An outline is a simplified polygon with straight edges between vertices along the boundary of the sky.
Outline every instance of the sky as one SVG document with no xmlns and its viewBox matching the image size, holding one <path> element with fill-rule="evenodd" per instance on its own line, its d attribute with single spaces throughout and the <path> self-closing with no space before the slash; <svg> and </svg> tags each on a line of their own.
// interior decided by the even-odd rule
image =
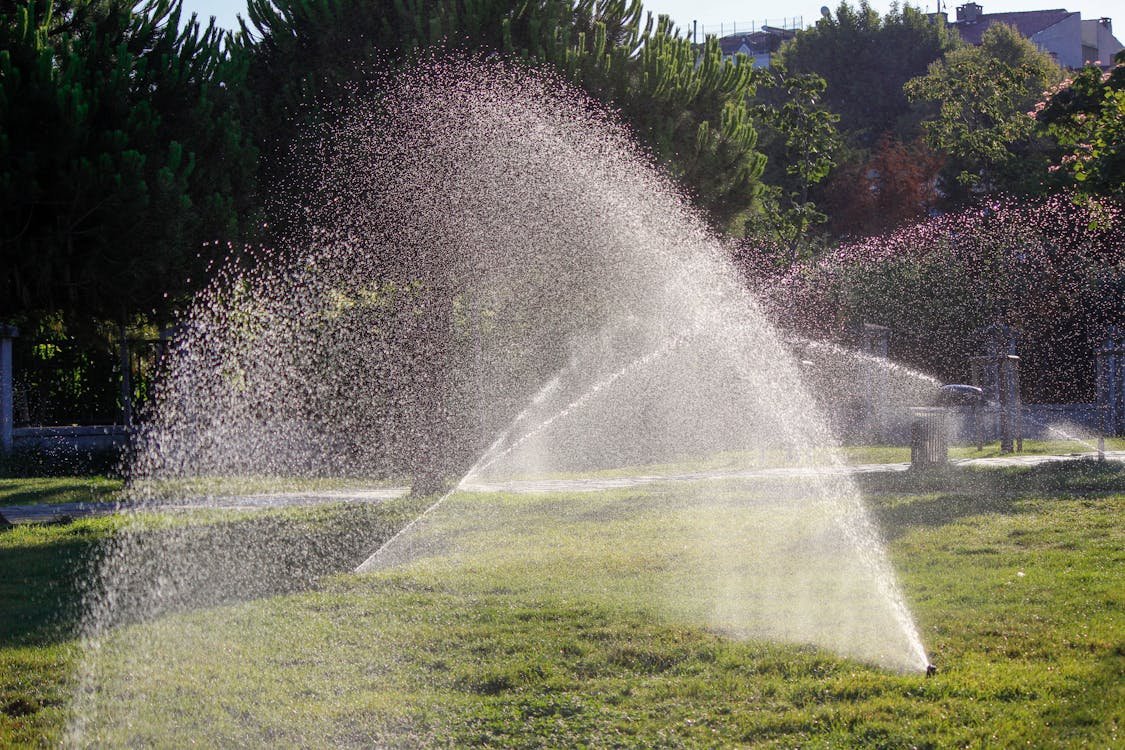
<svg viewBox="0 0 1125 750">
<path fill-rule="evenodd" d="M 701 33 L 728 33 L 751 30 L 752 25 L 760 26 L 767 22 L 773 25 L 790 25 L 800 18 L 805 26 L 815 23 L 821 7 L 827 4 L 834 10 L 839 0 L 642 0 L 645 10 L 657 14 L 667 14 L 684 30 L 690 28 L 693 20 L 699 22 Z M 983 8 L 985 13 L 1037 10 L 1061 8 L 1080 13 L 1084 19 L 1111 17 L 1116 21 L 1114 31 L 1118 39 L 1125 39 L 1125 7 L 1120 0 L 976 0 Z M 213 15 L 224 28 L 236 28 L 236 14 L 245 14 L 245 0 L 183 0 L 185 12 L 196 12 L 204 20 Z M 891 0 L 871 0 L 870 5 L 882 14 L 890 8 Z M 937 10 L 937 0 L 919 0 L 911 3 L 929 11 Z M 969 0 L 951 0 L 946 7 L 952 17 L 956 6 Z M 848 0 L 855 7 L 859 0 Z"/>
</svg>

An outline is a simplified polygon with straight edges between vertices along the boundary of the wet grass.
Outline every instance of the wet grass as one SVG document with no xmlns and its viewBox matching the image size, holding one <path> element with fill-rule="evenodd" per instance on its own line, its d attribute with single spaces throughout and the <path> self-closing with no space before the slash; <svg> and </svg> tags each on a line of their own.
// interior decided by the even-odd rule
<svg viewBox="0 0 1125 750">
<path fill-rule="evenodd" d="M 988 458 L 1011 455 L 1072 455 L 1090 453 L 1097 449 L 1097 438 L 1090 437 L 1083 440 L 1023 440 L 1021 452 L 1015 453 L 1006 453 L 1002 451 L 999 441 L 983 444 L 983 449 L 978 451 L 975 445 L 963 444 L 950 446 L 949 452 L 951 458 Z M 1104 438 L 1104 450 L 1111 451 L 1125 450 L 1125 438 Z M 907 448 L 907 456 L 905 460 L 909 460 L 909 451 Z"/>
<path fill-rule="evenodd" d="M 234 601 L 248 601 L 311 588 L 319 577 L 349 568 L 368 553 L 372 544 L 388 536 L 420 511 L 419 500 L 400 500 L 381 505 L 324 506 L 260 512 L 240 511 L 199 511 L 191 513 L 120 514 L 47 525 L 23 524 L 0 530 L 0 687 L 0 747 L 58 745 L 80 652 L 77 641 L 82 591 L 94 578 L 95 563 L 105 551 L 124 544 L 160 552 L 138 577 L 166 575 L 160 557 L 190 557 L 196 561 L 183 582 L 193 595 L 165 604 L 169 611 L 213 609 Z M 251 543 L 260 554 L 249 558 L 244 552 Z"/>
<path fill-rule="evenodd" d="M 100 725 L 102 745 L 175 745 L 203 737 L 218 745 L 462 746 L 531 747 L 610 746 L 640 747 L 731 746 L 801 747 L 1120 746 L 1125 711 L 1125 550 L 1125 473 L 1120 466 L 1080 462 L 1063 466 L 863 477 L 864 487 L 931 655 L 942 671 L 934 678 L 889 673 L 805 647 L 732 640 L 703 628 L 668 622 L 638 601 L 621 601 L 598 593 L 606 584 L 580 566 L 557 566 L 548 571 L 564 585 L 544 586 L 531 578 L 543 572 L 472 570 L 454 577 L 407 569 L 362 576 L 329 576 L 223 603 L 203 601 L 154 621 L 122 627 L 123 644 L 163 642 L 162 664 L 146 671 L 141 664 L 129 678 L 154 701 L 142 711 L 136 705 Z M 11 627 L 8 605 L 0 609 L 0 696 L 0 745 L 58 743 L 77 654 L 67 630 L 71 609 L 44 595 L 24 613 L 51 625 Z M 31 556 L 25 575 L 3 591 L 5 606 L 66 579 L 97 540 L 121 533 L 119 518 L 0 533 L 4 565 Z M 664 491 L 656 487 L 608 495 L 592 522 L 620 521 Z M 304 516 L 284 522 L 324 527 L 329 517 Z M 644 571 L 643 561 L 629 559 L 616 573 Z M 516 509 L 528 500 L 509 496 L 498 500 Z M 382 532 L 407 517 L 403 506 Z"/>
<path fill-rule="evenodd" d="M 112 534 L 121 520 L 105 517 L 52 526 L 17 526 L 0 532 L 0 661 L 0 747 L 46 743 L 45 737 L 55 736 L 63 720 L 70 679 L 79 652 L 74 642 L 81 582 L 89 577 L 89 565 L 99 542 Z"/>
</svg>

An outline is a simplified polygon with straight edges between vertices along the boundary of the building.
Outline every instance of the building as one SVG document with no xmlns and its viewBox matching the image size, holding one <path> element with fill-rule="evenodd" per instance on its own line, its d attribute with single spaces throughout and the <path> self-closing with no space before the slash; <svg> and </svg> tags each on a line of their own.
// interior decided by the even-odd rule
<svg viewBox="0 0 1125 750">
<path fill-rule="evenodd" d="M 1108 18 L 1082 20 L 1082 42 L 1084 59 L 1098 63 L 1104 68 L 1111 66 L 1115 55 L 1122 50 L 1125 46 L 1115 38 L 1112 32 L 1112 21 Z"/>
<path fill-rule="evenodd" d="M 1080 13 L 1060 9 L 1001 13 L 984 13 L 981 4 L 970 2 L 956 8 L 956 20 L 950 23 L 967 43 L 979 45 L 985 30 L 994 24 L 1001 23 L 1014 27 L 1025 37 L 1037 45 L 1039 49 L 1052 55 L 1060 65 L 1070 68 L 1080 68 L 1089 63 L 1098 63 L 1105 67 L 1111 66 L 1114 55 L 1124 47 L 1113 35 L 1111 18 L 1082 20 Z"/>
<path fill-rule="evenodd" d="M 797 32 L 797 28 L 784 28 L 776 26 L 764 25 L 748 33 L 724 36 L 719 39 L 720 48 L 725 59 L 732 60 L 739 54 L 743 54 L 752 59 L 754 67 L 769 67 L 773 56 L 777 53 L 783 43 L 794 38 Z"/>
</svg>

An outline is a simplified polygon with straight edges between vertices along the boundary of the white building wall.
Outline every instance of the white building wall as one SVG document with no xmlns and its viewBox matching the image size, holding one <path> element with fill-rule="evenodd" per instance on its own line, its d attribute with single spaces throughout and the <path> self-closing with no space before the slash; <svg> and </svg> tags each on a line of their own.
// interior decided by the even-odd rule
<svg viewBox="0 0 1125 750">
<path fill-rule="evenodd" d="M 1058 23 L 1032 36 L 1031 40 L 1043 50 L 1054 55 L 1057 62 L 1064 67 L 1073 68 L 1081 68 L 1084 64 L 1082 49 L 1082 28 L 1081 17 L 1079 13 L 1072 13 Z"/>
<path fill-rule="evenodd" d="M 1082 20 L 1082 44 L 1087 47 L 1091 47 L 1097 50 L 1097 58 L 1084 62 L 1099 62 L 1103 65 L 1111 65 L 1115 54 L 1125 48 L 1119 40 L 1113 35 L 1111 25 L 1105 23 L 1100 19 Z"/>
</svg>

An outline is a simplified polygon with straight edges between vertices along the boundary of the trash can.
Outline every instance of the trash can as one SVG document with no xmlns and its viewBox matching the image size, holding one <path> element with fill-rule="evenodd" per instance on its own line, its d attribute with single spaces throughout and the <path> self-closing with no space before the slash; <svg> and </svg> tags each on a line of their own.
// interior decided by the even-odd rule
<svg viewBox="0 0 1125 750">
<path fill-rule="evenodd" d="M 945 465 L 948 461 L 948 410 L 942 407 L 913 408 L 911 428 L 911 468 L 922 470 Z"/>
</svg>

